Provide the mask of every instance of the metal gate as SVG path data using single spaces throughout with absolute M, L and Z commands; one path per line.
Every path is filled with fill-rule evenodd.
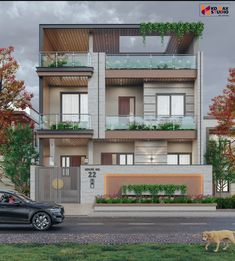
M 36 183 L 35 192 L 35 196 L 37 201 L 53 201 L 59 203 L 80 203 L 80 167 L 71 167 L 67 168 L 57 167 L 37 167 L 35 171 L 35 185 Z

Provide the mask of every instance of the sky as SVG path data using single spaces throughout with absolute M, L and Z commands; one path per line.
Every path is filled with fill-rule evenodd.
M 229 68 L 235 67 L 235 2 L 225 1 L 230 4 L 230 15 L 225 17 L 203 17 L 199 16 L 199 7 L 200 1 L 140 1 L 56 1 L 52 2 L 48 1 L 30 1 L 26 2 L 22 1 L 0 1 L 0 47 L 15 46 L 14 56 L 20 64 L 20 68 L 17 76 L 19 80 L 24 80 L 28 90 L 34 94 L 32 102 L 33 106 L 38 110 L 38 78 L 36 72 L 36 66 L 38 66 L 39 34 L 39 23 L 64 24 L 69 23 L 73 24 L 96 23 L 121 23 L 162 22 L 193 22 L 202 21 L 205 25 L 202 39 L 200 39 L 200 49 L 203 53 L 204 64 L 203 69 L 203 100 L 204 114 L 206 114 L 212 98 L 217 95 L 221 94 L 227 82 Z M 219 3 L 218 0 L 213 3 Z

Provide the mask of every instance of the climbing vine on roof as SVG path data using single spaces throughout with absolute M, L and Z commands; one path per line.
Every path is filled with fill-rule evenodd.
M 146 23 L 141 23 L 140 26 L 140 32 L 143 38 L 144 43 L 146 39 L 146 36 L 152 33 L 156 32 L 160 34 L 162 43 L 164 41 L 164 37 L 168 34 L 175 34 L 179 41 L 183 38 L 185 34 L 189 33 L 193 33 L 195 37 L 201 37 L 204 29 L 204 24 L 201 22 L 197 22 L 187 23 L 189 22 L 182 23 L 184 22 L 172 23 L 167 22 L 165 23 L 155 23 L 150 22 Z

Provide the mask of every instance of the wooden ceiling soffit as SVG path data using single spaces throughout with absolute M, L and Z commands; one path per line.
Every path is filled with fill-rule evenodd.
M 48 85 L 52 87 L 87 87 L 88 85 L 88 78 L 86 77 L 45 77 L 48 78 L 47 81 Z
M 57 28 L 53 29 L 44 29 L 44 51 L 62 51 L 67 52 L 65 51 L 76 52 L 88 52 L 89 48 L 89 29 L 84 29 L 72 28 L 68 29 L 64 28 Z

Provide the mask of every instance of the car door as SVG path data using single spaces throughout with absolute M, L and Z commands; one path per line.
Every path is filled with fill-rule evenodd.
M 27 204 L 14 195 L 15 201 L 16 202 L 12 203 L 1 201 L 0 204 L 0 216 L 1 222 L 6 223 L 25 223 L 28 221 L 30 209 Z M 12 195 L 4 192 L 5 197 L 10 196 Z

